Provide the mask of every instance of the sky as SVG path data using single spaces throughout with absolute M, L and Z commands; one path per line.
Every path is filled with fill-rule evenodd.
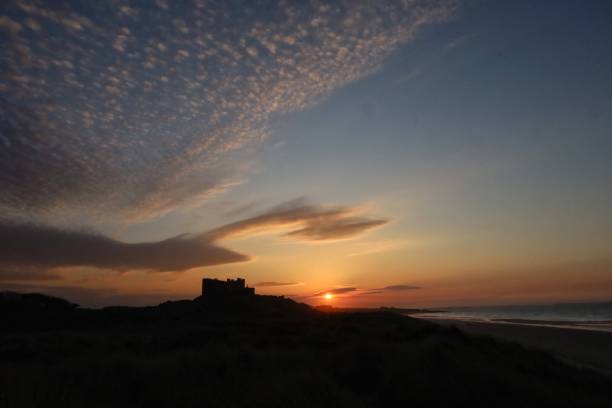
M 346 307 L 423 307 L 599 301 L 612 300 L 612 25 L 612 3 L 601 1 L 404 0 L 396 1 L 60 1 L 8 0 L 0 9 L 0 290 L 49 293 L 92 308 L 116 304 L 143 305 L 199 296 L 201 278 L 244 278 L 258 293 L 290 296 L 297 301 Z

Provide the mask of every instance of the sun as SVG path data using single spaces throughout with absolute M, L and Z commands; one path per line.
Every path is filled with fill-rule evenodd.
M 333 297 L 334 296 L 330 293 L 326 293 L 325 292 L 324 297 L 327 300 L 331 300 Z

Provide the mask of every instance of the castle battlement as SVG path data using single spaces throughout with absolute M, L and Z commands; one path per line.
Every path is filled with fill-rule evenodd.
M 224 281 L 217 279 L 204 278 L 202 281 L 202 297 L 210 298 L 214 297 L 216 298 L 238 296 L 253 296 L 255 293 L 254 288 L 247 287 L 244 279 L 239 278 L 235 279 L 228 279 Z

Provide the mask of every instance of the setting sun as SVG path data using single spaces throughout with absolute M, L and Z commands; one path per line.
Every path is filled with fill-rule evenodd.
M 331 300 L 333 297 L 334 296 L 330 293 L 326 293 L 324 296 L 325 299 L 327 300 Z

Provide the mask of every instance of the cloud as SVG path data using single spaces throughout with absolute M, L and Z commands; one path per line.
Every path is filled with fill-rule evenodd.
M 4 31 L 10 34 L 11 35 L 17 35 L 22 29 L 22 25 L 6 16 L 0 16 L 0 31 Z
M 398 284 L 396 285 L 391 285 L 379 288 L 362 288 L 350 286 L 330 288 L 326 290 L 322 290 L 306 296 L 300 297 L 305 299 L 321 297 L 327 294 L 357 296 L 366 296 L 382 294 L 392 292 L 398 292 L 421 289 L 421 287 L 407 284 Z
M 471 41 L 474 36 L 474 34 L 463 34 L 465 35 L 460 36 L 449 42 L 446 46 L 446 48 L 455 48 L 463 46 L 468 42 Z
M 343 294 L 352 293 L 358 291 L 359 289 L 355 287 L 335 287 L 337 288 L 332 288 L 330 289 L 317 292 L 307 297 L 320 297 L 326 294 L 343 295 Z
M 354 210 L 346 207 L 330 207 L 308 204 L 302 199 L 289 202 L 256 216 L 223 226 L 212 231 L 198 234 L 184 234 L 156 242 L 134 243 L 121 242 L 93 232 L 68 230 L 37 224 L 0 221 L 0 281 L 47 280 L 56 278 L 51 269 L 61 267 L 84 266 L 121 271 L 139 270 L 160 271 L 184 271 L 192 268 L 248 261 L 250 257 L 219 245 L 220 242 L 231 238 L 279 228 L 293 228 L 287 235 L 305 240 L 325 241 L 335 239 L 353 237 L 387 221 L 354 215 Z M 263 287 L 284 284 L 277 282 L 262 282 Z M 305 234 L 303 230 L 317 231 Z M 297 283 L 283 283 L 287 285 Z
M 399 284 L 395 285 L 391 285 L 380 288 L 369 289 L 361 292 L 360 295 L 365 296 L 383 294 L 391 292 L 398 292 L 421 289 L 421 287 L 413 285 L 405 284 Z
M 403 240 L 393 240 L 389 240 L 368 242 L 364 242 L 356 243 L 355 246 L 358 250 L 347 255 L 350 257 L 362 256 L 374 254 L 397 249 L 414 243 Z
M 37 267 L 29 267 L 21 265 L 16 265 L 4 266 L 0 261 L 0 282 L 12 282 L 17 281 L 21 282 L 28 281 L 53 281 L 62 279 L 59 275 L 50 270 Z
M 312 221 L 307 219 L 305 228 L 295 230 L 288 233 L 289 236 L 296 237 L 305 240 L 311 240 L 316 241 L 341 239 L 350 238 L 359 234 L 367 230 L 387 223 L 387 220 L 381 219 L 369 219 L 361 217 L 350 217 L 340 218 L 334 217 L 328 222 L 321 220 Z
M 404 284 L 401 284 L 397 285 L 392 285 L 384 287 L 378 290 L 385 291 L 399 291 L 412 290 L 421 289 L 421 287 L 413 285 Z
M 235 216 L 242 215 L 249 212 L 254 209 L 257 205 L 258 203 L 255 201 L 250 201 L 250 202 L 236 206 L 234 206 L 223 213 L 223 215 L 227 217 L 231 217 Z
M 372 218 L 358 215 L 354 208 L 338 206 L 334 207 L 308 204 L 304 199 L 297 199 L 271 209 L 259 215 L 226 225 L 209 232 L 207 235 L 211 241 L 223 240 L 281 228 L 291 229 L 285 235 L 303 241 L 327 241 L 351 238 L 373 228 L 386 224 L 388 220 L 380 218 Z
M 257 287 L 271 287 L 290 286 L 294 286 L 302 284 L 299 282 L 284 282 L 270 281 L 266 281 L 264 282 L 259 282 L 252 286 Z
M 56 267 L 77 266 L 90 266 L 121 271 L 142 269 L 156 271 L 165 271 L 186 270 L 191 268 L 247 261 L 249 257 L 225 248 L 220 247 L 200 236 L 183 235 L 157 242 L 141 243 L 123 243 L 98 234 L 79 231 L 70 231 L 29 224 L 17 224 L 5 223 L 0 225 L 0 265 L 6 268 L 17 267 L 49 269 Z
M 326 291 L 326 293 L 339 294 L 343 294 L 356 291 L 357 289 L 358 288 L 350 287 L 343 287 L 339 288 L 336 288 Z
M 0 35 L 7 39 L 0 64 L 2 95 L 0 109 L 0 211 L 13 217 L 24 216 L 40 222 L 63 217 L 78 219 L 120 219 L 135 222 L 157 217 L 170 211 L 195 205 L 247 178 L 259 145 L 269 136 L 275 120 L 285 113 L 310 107 L 336 89 L 377 70 L 392 51 L 413 38 L 421 27 L 447 18 L 455 9 L 455 1 L 354 1 L 348 7 L 342 4 L 295 1 L 264 3 L 265 12 L 253 12 L 251 3 L 215 2 L 190 8 L 174 7 L 167 1 L 132 3 L 126 1 L 94 2 L 87 8 L 71 8 L 68 3 L 7 1 L 0 19 Z M 331 232 L 312 227 L 294 234 L 309 239 L 327 239 Z M 360 223 L 337 225 L 333 235 L 349 235 L 365 226 Z

